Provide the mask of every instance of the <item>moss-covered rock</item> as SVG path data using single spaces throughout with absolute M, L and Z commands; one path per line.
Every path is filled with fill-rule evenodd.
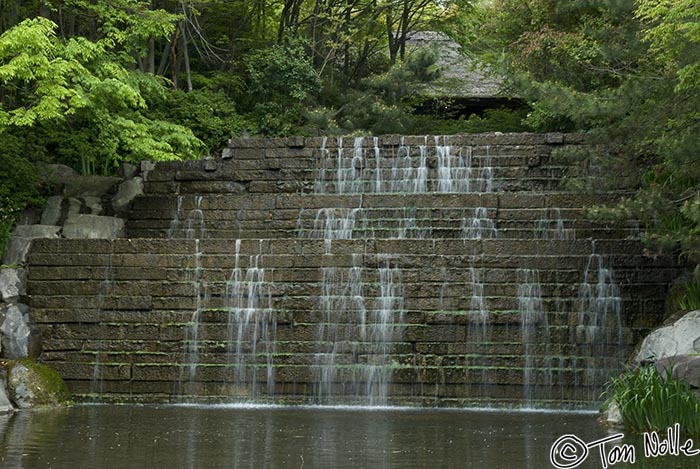
M 66 384 L 56 371 L 48 366 L 31 359 L 23 359 L 15 361 L 9 360 L 1 362 L 7 373 L 7 389 L 10 400 L 16 408 L 57 407 L 71 404 L 71 394 Z

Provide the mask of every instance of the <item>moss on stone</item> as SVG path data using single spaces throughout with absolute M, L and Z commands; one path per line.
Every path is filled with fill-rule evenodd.
M 61 407 L 72 403 L 71 394 L 67 385 L 58 373 L 52 368 L 33 359 L 27 358 L 18 360 L 2 360 L 0 364 L 6 371 L 8 392 L 10 399 L 18 408 L 41 407 Z

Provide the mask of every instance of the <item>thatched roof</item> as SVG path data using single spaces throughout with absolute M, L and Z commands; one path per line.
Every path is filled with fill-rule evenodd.
M 445 34 L 438 32 L 414 32 L 407 39 L 407 48 L 412 49 L 426 47 L 438 49 L 438 58 L 437 64 L 441 70 L 441 77 L 427 85 L 424 93 L 429 97 L 438 98 L 462 98 L 466 99 L 501 98 L 505 97 L 501 90 L 503 79 L 489 73 L 488 67 L 467 57 L 462 51 L 461 46 Z

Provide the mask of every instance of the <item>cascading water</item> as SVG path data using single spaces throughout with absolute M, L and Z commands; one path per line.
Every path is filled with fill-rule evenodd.
M 534 400 L 546 397 L 552 383 L 551 357 L 550 346 L 551 342 L 548 319 L 543 307 L 541 289 L 538 271 L 531 269 L 518 269 L 517 273 L 518 289 L 518 309 L 521 319 L 521 331 L 524 359 L 524 374 L 523 378 L 524 394 L 524 405 L 530 407 Z M 545 350 L 537 350 L 541 348 Z
M 352 239 L 356 224 L 360 224 L 359 228 L 363 228 L 366 223 L 363 217 L 363 211 L 361 208 L 345 209 L 322 208 L 318 210 L 313 223 L 313 228 L 309 233 L 305 232 L 301 226 L 303 222 L 301 219 L 297 222 L 301 236 L 311 238 L 319 238 L 325 240 L 326 254 L 331 254 L 332 240 L 337 239 Z
M 460 231 L 461 233 L 461 238 L 465 240 L 474 239 L 480 239 L 497 238 L 498 232 L 494 220 L 489 217 L 488 210 L 484 207 L 479 207 L 471 209 L 472 215 L 462 219 Z
M 112 251 L 110 251 L 107 263 L 104 268 L 103 279 L 100 284 L 96 299 L 98 316 L 104 312 L 105 302 L 113 288 L 114 276 L 113 258 L 114 256 Z M 94 402 L 97 402 L 98 396 L 103 394 L 104 390 L 104 372 L 100 352 L 96 350 L 94 358 L 92 377 L 90 384 L 90 394 Z
M 491 332 L 490 329 L 490 314 L 484 296 L 484 285 L 482 279 L 481 271 L 473 267 L 469 267 L 470 283 L 470 301 L 469 312 L 470 318 L 467 331 L 467 342 L 476 348 L 482 346 L 490 341 Z M 486 395 L 483 388 L 486 381 L 486 376 L 488 364 L 487 355 L 482 353 L 478 354 L 473 354 L 468 361 L 470 365 L 481 369 L 480 375 L 480 386 L 479 395 Z
M 432 233 L 431 227 L 421 227 L 418 223 L 415 207 L 404 208 L 403 215 L 400 220 L 400 225 L 395 236 L 393 237 L 400 239 L 428 239 Z
M 605 256 L 595 253 L 595 244 L 589 257 L 579 289 L 578 300 L 579 317 L 575 340 L 579 350 L 579 356 L 584 360 L 585 376 L 577 383 L 594 389 L 603 385 L 613 373 L 618 372 L 623 365 L 622 326 L 621 316 L 622 304 L 619 287 L 616 282 L 613 270 Z M 594 400 L 598 396 L 589 396 Z
M 574 228 L 567 228 L 565 223 L 561 216 L 561 210 L 558 208 L 548 209 L 545 217 L 535 221 L 534 232 L 535 239 L 571 240 L 576 239 L 576 233 Z
M 396 267 L 390 267 L 388 263 L 383 267 L 379 268 L 380 286 L 380 293 L 375 310 L 371 316 L 371 322 L 365 325 L 367 330 L 368 348 L 371 354 L 368 358 L 369 362 L 362 370 L 361 382 L 365 383 L 365 391 L 363 395 L 367 397 L 370 405 L 386 405 L 394 364 L 390 362 L 389 354 L 394 341 L 398 340 L 399 332 L 396 325 L 404 322 L 404 295 L 400 269 Z
M 171 238 L 201 239 L 206 238 L 206 229 L 204 215 L 201 206 L 202 200 L 202 196 L 195 196 L 195 208 L 189 211 L 183 220 L 183 211 L 182 206 L 183 200 L 182 196 L 178 196 L 177 201 L 177 207 L 168 230 L 168 237 Z
M 274 395 L 274 340 L 276 333 L 276 321 L 272 306 L 270 284 L 266 279 L 266 272 L 262 265 L 262 240 L 258 254 L 250 257 L 249 265 L 245 271 L 240 265 L 240 254 L 241 240 L 236 240 L 234 267 L 226 284 L 224 304 L 228 316 L 227 335 L 227 364 L 230 371 L 229 381 L 235 384 L 238 388 L 237 392 L 244 393 L 245 397 L 254 398 L 260 394 L 260 382 L 265 382 L 265 391 L 268 396 Z
M 393 341 L 397 340 L 399 335 L 396 325 L 402 323 L 403 311 L 403 290 L 400 269 L 387 265 L 378 269 L 379 281 L 379 293 L 373 309 L 367 309 L 363 277 L 365 270 L 360 264 L 346 270 L 333 267 L 322 267 L 322 292 L 319 302 L 321 317 L 318 332 L 318 341 L 326 348 L 315 355 L 315 402 L 324 404 L 334 402 L 339 398 L 352 396 L 356 402 L 371 405 L 386 404 L 393 367 L 389 357 Z
M 186 280 L 191 283 L 195 305 L 190 320 L 185 327 L 186 366 L 181 368 L 180 385 L 180 389 L 184 385 L 185 381 L 194 381 L 196 376 L 197 368 L 199 361 L 199 330 L 202 310 L 205 303 L 205 298 L 206 286 L 202 280 L 201 251 L 199 239 L 195 239 L 195 252 L 193 258 L 193 265 L 186 271 Z
M 326 148 L 327 142 L 324 138 L 319 154 L 318 169 L 314 185 L 314 192 L 318 194 L 403 193 L 418 194 L 432 192 L 444 193 L 492 192 L 493 188 L 493 173 L 489 147 L 485 146 L 485 154 L 475 158 L 472 146 L 454 147 L 445 142 L 446 138 L 435 136 L 431 147 L 426 136 L 423 145 L 418 145 L 418 152 L 402 141 L 395 154 L 385 154 L 379 144 L 378 138 L 374 137 L 371 149 L 363 147 L 365 141 L 363 137 L 356 137 L 351 151 L 344 149 L 342 138 L 338 138 L 335 156 Z M 433 180 L 430 179 L 430 163 L 431 158 L 435 163 Z
M 199 332 L 202 312 L 208 303 L 208 291 L 206 283 L 202 279 L 202 270 L 201 259 L 202 255 L 201 240 L 207 236 L 204 215 L 202 208 L 202 196 L 195 196 L 195 207 L 187 212 L 183 220 L 183 196 L 178 196 L 176 210 L 171 221 L 168 231 L 168 238 L 180 238 L 193 239 L 195 244 L 192 263 L 185 272 L 185 281 L 190 283 L 193 292 L 194 306 L 189 322 L 185 326 L 184 331 L 185 357 L 185 363 L 181 368 L 177 387 L 180 392 L 184 392 L 184 387 L 187 382 L 193 382 L 196 377 L 200 351 L 200 341 Z

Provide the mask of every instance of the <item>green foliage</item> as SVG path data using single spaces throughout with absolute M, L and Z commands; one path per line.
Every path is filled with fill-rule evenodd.
M 683 283 L 676 287 L 676 294 L 671 297 L 677 304 L 678 310 L 683 311 L 691 311 L 700 310 L 700 267 L 696 267 L 696 268 L 692 275 L 684 279 Z
M 21 151 L 17 148 L 22 143 L 14 136 L 0 134 L 5 148 L 0 154 L 0 253 L 3 252 L 16 218 L 28 205 L 40 205 L 43 201 L 39 189 L 39 180 L 36 169 L 32 163 L 18 155 Z
M 170 90 L 152 104 L 148 112 L 149 116 L 160 121 L 173 123 L 190 129 L 206 146 L 209 154 L 217 153 L 225 146 L 228 139 L 239 134 L 246 124 L 244 120 L 236 111 L 234 102 L 221 92 L 214 92 L 204 89 L 196 89 L 191 92 L 186 92 L 179 90 Z
M 313 92 L 320 88 L 320 79 L 301 43 L 284 45 L 275 45 L 269 48 L 257 50 L 246 58 L 247 84 L 244 105 L 251 111 L 249 116 L 256 126 L 256 132 L 269 135 L 283 135 L 302 125 L 305 105 L 309 103 Z
M 700 413 L 700 399 L 692 391 L 688 383 L 672 378 L 668 372 L 665 377 L 660 375 L 653 366 L 646 366 L 634 370 L 630 370 L 611 380 L 612 394 L 609 399 L 615 402 L 619 407 L 624 425 L 632 431 L 639 433 L 649 431 L 663 432 L 676 423 L 680 424 L 681 430 L 688 436 L 700 436 L 700 421 L 697 417 Z
M 28 138 L 48 138 L 53 141 L 58 155 L 69 162 L 80 161 L 80 169 L 85 173 L 101 172 L 107 173 L 116 168 L 121 161 L 164 160 L 195 157 L 201 154 L 204 145 L 188 129 L 173 123 L 148 119 L 143 113 L 147 108 L 147 98 L 165 91 L 158 80 L 122 66 L 102 42 L 93 42 L 81 37 L 62 40 L 55 35 L 56 25 L 44 17 L 24 21 L 0 36 L 0 82 L 8 89 L 0 114 L 0 130 L 12 132 L 12 128 L 25 128 Z
M 533 109 L 524 123 L 538 131 L 586 131 L 594 138 L 609 145 L 607 150 L 587 155 L 569 155 L 577 170 L 570 175 L 569 188 L 589 190 L 595 186 L 608 189 L 622 181 L 621 188 L 637 190 L 637 194 L 606 214 L 633 217 L 645 222 L 647 241 L 653 246 L 680 250 L 694 263 L 700 260 L 700 225 L 693 215 L 692 198 L 700 189 L 700 171 L 697 164 L 697 148 L 700 143 L 700 121 L 697 110 L 700 106 L 700 12 L 693 1 L 619 0 L 528 0 L 497 0 L 484 3 L 473 16 L 483 34 L 472 36 L 469 46 L 484 51 L 484 56 L 506 76 L 513 92 L 527 101 Z
M 410 133 L 447 134 L 496 132 L 524 132 L 532 130 L 523 123 L 528 113 L 528 109 L 519 109 L 513 110 L 505 108 L 495 108 L 485 110 L 483 115 L 473 114 L 466 118 L 462 116 L 455 118 L 450 116 L 442 117 L 431 115 L 413 115 Z

